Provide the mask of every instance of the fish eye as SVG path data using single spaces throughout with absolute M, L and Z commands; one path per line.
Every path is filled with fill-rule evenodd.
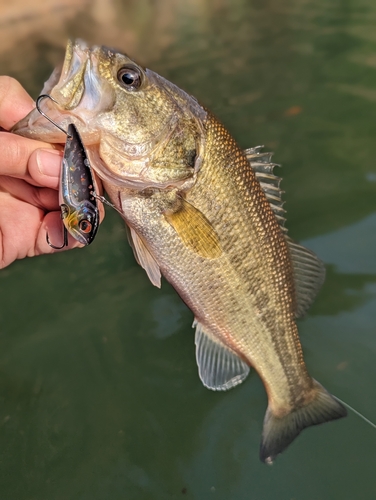
M 122 67 L 118 72 L 117 77 L 122 86 L 128 90 L 132 91 L 136 90 L 141 86 L 142 82 L 142 73 L 138 68 L 134 67 Z
M 79 227 L 83 233 L 88 233 L 91 231 L 92 227 L 92 225 L 88 220 L 84 219 L 79 222 Z

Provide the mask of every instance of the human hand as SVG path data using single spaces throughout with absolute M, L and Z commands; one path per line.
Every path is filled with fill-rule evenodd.
M 0 131 L 0 268 L 6 267 L 17 259 L 61 251 L 51 248 L 46 241 L 46 232 L 48 232 L 50 240 L 54 245 L 61 245 L 63 236 L 63 228 L 58 198 L 58 187 L 62 156 L 62 152 L 55 150 L 51 144 L 29 139 L 6 132 Z M 0 76 L 0 127 L 6 130 L 11 130 L 12 126 L 34 108 L 35 104 L 31 98 L 17 81 L 7 76 Z M 69 235 L 68 246 L 63 249 L 69 249 L 83 246 Z

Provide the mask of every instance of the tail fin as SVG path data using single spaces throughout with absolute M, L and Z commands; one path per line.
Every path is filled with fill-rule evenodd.
M 346 408 L 333 396 L 326 391 L 318 382 L 314 380 L 314 387 L 316 391 L 316 396 L 307 405 L 293 409 L 290 413 L 280 418 L 273 415 L 272 411 L 268 407 L 265 417 L 261 444 L 260 449 L 260 457 L 261 461 L 271 464 L 278 454 L 285 450 L 289 445 L 300 433 L 304 428 L 347 416 Z

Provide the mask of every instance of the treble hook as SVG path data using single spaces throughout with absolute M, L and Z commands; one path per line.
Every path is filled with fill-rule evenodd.
M 40 114 L 46 118 L 46 119 L 60 130 L 67 135 L 68 139 L 73 137 L 65 130 L 49 117 L 42 111 L 40 107 L 40 103 L 43 99 L 48 98 L 54 102 L 58 105 L 60 104 L 50 95 L 48 94 L 42 94 L 37 98 L 36 103 L 36 108 Z
M 41 110 L 40 103 L 43 99 L 48 98 L 50 99 L 58 105 L 60 104 L 52 97 L 48 94 L 42 94 L 37 98 L 36 103 L 36 108 L 41 115 L 43 116 L 51 123 L 64 133 L 65 133 L 68 138 L 72 138 L 72 136 L 54 121 L 49 117 Z M 68 245 L 68 232 L 65 226 L 63 224 L 63 244 L 60 246 L 56 246 L 51 243 L 49 239 L 48 231 L 46 231 L 46 240 L 49 246 L 57 250 L 61 249 Z

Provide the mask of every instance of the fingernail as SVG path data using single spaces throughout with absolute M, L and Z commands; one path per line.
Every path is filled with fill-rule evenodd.
M 62 156 L 61 152 L 57 150 L 49 149 L 39 149 L 37 152 L 37 160 L 38 168 L 41 174 L 52 177 L 59 177 L 60 173 Z

